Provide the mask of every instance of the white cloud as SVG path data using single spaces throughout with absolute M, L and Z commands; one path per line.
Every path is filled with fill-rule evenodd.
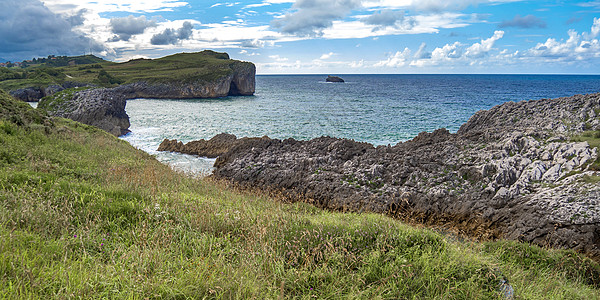
M 283 57 L 278 56 L 280 55 L 270 55 L 269 58 L 270 58 L 277 62 L 285 62 L 289 60 L 290 59 Z
M 572 29 L 568 31 L 569 38 L 565 41 L 563 40 L 559 41 L 554 38 L 549 38 L 543 43 L 539 43 L 534 47 L 525 52 L 522 56 L 536 57 L 540 57 L 552 60 L 566 61 L 583 60 L 600 57 L 600 43 L 597 38 L 600 32 L 600 18 L 594 18 L 593 24 L 589 33 L 584 33 L 580 34 L 576 31 Z
M 188 5 L 188 3 L 184 1 L 174 0 L 122 0 L 118 1 L 110 0 L 79 0 L 74 4 L 74 0 L 43 0 L 47 7 L 56 12 L 70 11 L 75 7 L 85 8 L 96 13 L 109 12 L 117 12 L 140 13 L 147 12 L 170 11 L 176 8 Z
M 326 53 L 322 55 L 321 56 L 319 59 L 324 60 L 331 58 L 331 57 L 336 54 L 332 52 L 328 52 L 330 53 Z
M 251 53 L 246 50 L 242 50 L 238 53 L 241 54 L 248 56 L 259 56 L 262 54 L 255 52 L 251 52 Z
M 350 67 L 353 68 L 363 68 L 365 65 L 365 61 L 363 60 L 365 59 L 361 60 L 357 62 L 358 61 L 353 61 L 350 63 Z
M 495 31 L 493 36 L 487 39 L 481 41 L 481 43 L 476 43 L 470 46 L 466 51 L 466 56 L 471 57 L 478 58 L 482 57 L 490 51 L 494 45 L 496 41 L 503 37 L 505 31 Z
M 347 15 L 354 9 L 360 8 L 362 0 L 297 0 L 292 7 L 294 11 L 272 20 L 271 25 L 279 30 L 283 33 L 301 36 L 309 36 L 313 37 L 322 35 L 324 29 L 331 27 L 334 21 L 344 18 Z
M 518 2 L 523 0 L 447 0 L 443 1 L 437 0 L 363 0 L 363 6 L 369 8 L 405 9 L 410 9 L 422 11 L 431 11 L 438 12 L 442 11 L 461 10 L 470 6 L 476 6 L 480 4 L 495 4 L 511 2 Z
M 410 60 L 412 58 L 411 53 L 412 53 L 410 49 L 406 48 L 401 52 L 401 51 L 396 52 L 394 55 L 392 55 L 386 60 L 381 61 L 374 64 L 375 67 L 398 67 L 405 66 Z

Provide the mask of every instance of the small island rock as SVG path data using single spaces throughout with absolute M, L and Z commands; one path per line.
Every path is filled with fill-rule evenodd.
M 335 76 L 331 76 L 329 74 L 326 80 L 326 82 L 336 82 L 343 83 L 345 82 L 342 78 Z

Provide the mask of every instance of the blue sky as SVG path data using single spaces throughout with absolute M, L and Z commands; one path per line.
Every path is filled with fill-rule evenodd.
M 424 1 L 402 0 L 255 0 L 221 1 L 149 0 L 1 0 L 0 5 L 0 58 L 15 61 L 50 55 L 74 55 L 92 52 L 109 60 L 122 61 L 140 57 L 155 58 L 178 52 L 191 52 L 209 49 L 228 52 L 232 58 L 255 62 L 259 74 L 288 74 L 311 73 L 325 74 L 374 73 L 523 73 L 600 74 L 600 1 L 558 1 L 476 0 Z

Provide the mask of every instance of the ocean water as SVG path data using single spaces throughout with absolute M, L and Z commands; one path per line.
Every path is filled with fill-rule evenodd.
M 268 76 L 256 76 L 256 92 L 254 96 L 180 100 L 164 99 L 136 99 L 128 101 L 126 110 L 130 118 L 132 132 L 123 138 L 136 147 L 156 156 L 160 160 L 179 170 L 194 174 L 205 174 L 211 170 L 214 159 L 199 158 L 188 155 L 160 152 L 156 151 L 161 141 L 166 138 L 187 142 L 200 139 L 208 139 L 221 132 L 231 133 L 239 137 L 264 136 L 283 138 L 308 139 L 325 135 L 352 139 L 380 145 L 395 144 L 415 137 L 419 132 L 445 128 L 455 133 L 477 110 L 486 109 L 505 102 L 558 97 L 600 92 L 600 76 L 578 75 L 340 75 L 347 83 L 325 83 L 326 75 L 294 75 Z

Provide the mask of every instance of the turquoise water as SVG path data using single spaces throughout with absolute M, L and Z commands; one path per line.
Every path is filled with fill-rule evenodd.
M 444 127 L 454 132 L 478 110 L 487 109 L 503 102 L 558 97 L 600 92 L 600 76 L 532 75 L 342 75 L 346 83 L 324 83 L 325 75 L 286 75 L 282 76 L 257 76 L 256 96 L 244 97 L 228 97 L 217 99 L 170 100 L 166 99 L 136 99 L 128 101 L 126 109 L 130 117 L 132 132 L 123 138 L 136 147 L 155 155 L 158 159 L 186 172 L 196 173 L 209 171 L 214 160 L 200 159 L 186 155 L 156 152 L 157 147 L 164 138 L 175 139 L 185 142 L 200 139 L 207 139 L 221 132 L 233 133 L 239 137 L 267 135 L 274 138 L 285 138 L 308 139 L 325 135 L 354 139 L 380 145 L 395 144 L 412 138 L 422 131 L 431 131 Z

